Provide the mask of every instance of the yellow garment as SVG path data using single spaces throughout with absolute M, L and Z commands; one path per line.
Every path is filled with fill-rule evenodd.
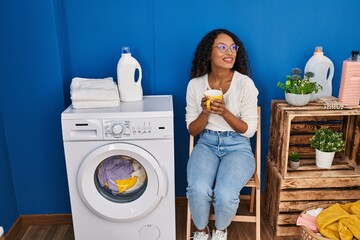
M 341 204 L 335 203 L 337 204 L 332 205 L 325 209 L 318 215 L 317 220 L 317 226 L 321 234 L 325 237 L 334 240 L 353 240 L 354 237 L 360 240 L 360 200 L 352 203 Z
M 137 181 L 137 176 L 135 176 L 133 177 L 121 180 L 115 180 L 117 186 L 120 194 L 121 193 L 122 193 L 129 189 L 135 185 Z

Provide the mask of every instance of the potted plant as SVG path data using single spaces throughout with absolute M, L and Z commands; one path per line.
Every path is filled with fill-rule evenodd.
M 294 170 L 295 170 L 300 166 L 299 155 L 297 152 L 291 152 L 289 155 L 288 160 L 289 158 L 290 167 Z
M 310 139 L 310 143 L 312 147 L 316 149 L 316 165 L 321 168 L 330 168 L 331 166 L 336 152 L 344 151 L 345 147 L 345 143 L 343 139 L 343 132 L 336 132 L 332 130 L 327 127 L 322 127 L 316 131 L 314 135 Z
M 281 88 L 285 93 L 285 98 L 287 102 L 291 105 L 298 106 L 303 106 L 309 103 L 313 92 L 317 93 L 322 87 L 321 85 L 315 82 L 310 82 L 310 78 L 314 77 L 314 73 L 310 72 L 305 73 L 303 79 L 301 76 L 302 71 L 298 68 L 294 68 L 291 72 L 293 74 L 287 76 L 285 83 L 279 82 L 278 81 L 277 86 Z

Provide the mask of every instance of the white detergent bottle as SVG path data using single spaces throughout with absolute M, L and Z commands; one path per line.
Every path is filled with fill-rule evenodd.
M 141 83 L 142 77 L 142 71 L 141 67 L 139 63 L 135 58 L 131 56 L 130 47 L 123 47 L 121 57 L 118 62 L 117 67 L 117 74 L 118 86 L 120 97 L 120 101 L 128 102 L 131 101 L 139 101 L 143 99 L 143 92 Z M 138 77 L 136 80 L 136 71 L 138 71 Z
M 328 57 L 324 56 L 324 54 L 321 46 L 317 46 L 313 55 L 307 62 L 305 67 L 304 72 L 313 72 L 315 77 L 310 78 L 310 82 L 316 82 L 321 85 L 323 89 L 318 91 L 318 93 L 313 92 L 311 100 L 321 97 L 327 97 L 332 96 L 332 79 L 334 75 L 334 65 L 332 61 Z

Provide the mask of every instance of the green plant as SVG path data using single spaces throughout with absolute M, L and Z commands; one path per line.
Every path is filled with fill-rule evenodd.
M 289 155 L 289 160 L 295 162 L 299 162 L 299 154 L 296 152 L 291 152 Z
M 323 127 L 319 129 L 315 132 L 315 133 L 310 139 L 310 143 L 312 147 L 317 149 L 323 152 L 340 152 L 344 150 L 345 148 L 345 144 L 343 138 L 343 133 L 341 132 L 336 132 L 332 130 L 327 127 Z
M 300 74 L 303 72 L 298 68 L 295 68 L 291 71 L 292 75 L 287 75 L 287 79 L 286 79 L 285 83 L 279 82 L 278 81 L 277 86 L 287 93 L 298 94 L 309 94 L 313 92 L 317 93 L 319 89 L 323 89 L 321 85 L 315 82 L 310 82 L 310 78 L 314 76 L 314 73 L 310 72 L 306 72 L 303 79 Z

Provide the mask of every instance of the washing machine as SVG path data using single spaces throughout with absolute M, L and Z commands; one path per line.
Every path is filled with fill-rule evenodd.
M 115 108 L 83 109 L 75 109 L 70 105 L 61 115 L 63 140 L 74 231 L 76 240 L 97 240 L 101 239 L 112 240 L 175 240 L 175 212 L 173 111 L 172 96 L 168 95 L 144 96 L 143 101 L 129 102 L 121 102 L 120 106 Z

